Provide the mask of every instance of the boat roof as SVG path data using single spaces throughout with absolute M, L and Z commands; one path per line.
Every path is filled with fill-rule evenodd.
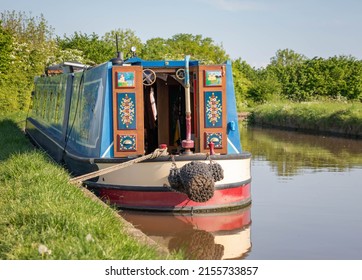
M 185 60 L 144 60 L 140 58 L 135 56 L 125 60 L 121 65 L 133 65 L 142 66 L 146 68 L 181 68 L 185 67 Z M 49 76 L 55 75 L 63 73 L 70 73 L 82 71 L 84 69 L 90 66 L 77 62 L 64 62 L 59 64 L 48 66 L 46 69 L 46 75 Z M 197 60 L 189 60 L 189 66 L 199 66 L 199 61 Z
M 124 61 L 125 64 L 138 65 L 145 67 L 171 67 L 169 68 L 178 67 L 185 67 L 185 60 L 144 60 L 138 57 L 133 57 Z M 199 61 L 195 60 L 190 60 L 189 62 L 189 66 L 197 66 L 199 65 Z

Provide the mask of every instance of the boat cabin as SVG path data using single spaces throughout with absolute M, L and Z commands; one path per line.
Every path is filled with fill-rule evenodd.
M 208 67 L 197 65 L 197 62 L 192 62 L 189 71 L 189 85 L 185 84 L 185 77 L 184 62 L 176 62 L 172 65 L 166 62 L 154 62 L 149 64 L 140 62 L 140 65 L 124 66 L 116 66 L 112 68 L 112 74 L 114 80 L 112 89 L 113 97 L 113 114 L 114 143 L 118 143 L 114 148 L 114 156 L 124 156 L 132 153 L 136 154 L 149 153 L 153 151 L 162 144 L 166 144 L 172 153 L 180 153 L 184 148 L 181 141 L 187 139 L 186 97 L 190 100 L 190 121 L 191 145 L 190 149 L 194 152 L 204 152 L 209 149 L 208 142 L 213 141 L 218 152 L 227 153 L 226 145 L 222 143 L 226 134 L 226 115 L 223 111 L 223 104 L 226 105 L 226 97 L 225 66 L 218 66 Z M 188 85 L 189 88 L 189 97 L 185 94 Z
M 175 61 L 146 61 L 136 57 L 116 63 L 111 61 L 95 67 L 85 67 L 79 72 L 80 64 L 68 65 L 67 71 L 60 71 L 58 75 L 54 75 L 56 70 L 65 68 L 50 67 L 51 75 L 36 78 L 32 113 L 28 119 L 27 130 L 57 161 L 64 160 L 64 157 L 91 158 L 114 158 L 133 157 L 150 153 L 161 145 L 167 145 L 169 154 L 186 154 L 209 153 L 212 144 L 216 154 L 241 154 L 234 89 L 230 62 L 220 65 L 201 65 L 199 61 L 190 60 L 186 55 L 185 60 Z M 70 70 L 77 65 L 77 71 Z

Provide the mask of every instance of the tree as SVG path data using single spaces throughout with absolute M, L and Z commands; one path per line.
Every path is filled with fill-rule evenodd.
M 116 35 L 118 38 L 118 48 L 124 55 L 129 56 L 129 52 L 132 46 L 136 47 L 138 51 L 142 51 L 142 44 L 140 39 L 136 36 L 132 30 L 126 29 L 127 30 L 117 29 L 106 33 L 101 37 L 94 33 L 89 35 L 85 33 L 77 32 L 70 36 L 64 36 L 63 38 L 57 37 L 57 43 L 61 50 L 65 51 L 69 54 L 83 54 L 83 58 L 82 61 L 87 64 L 100 64 L 113 58 L 116 54 Z
M 12 45 L 12 37 L 9 31 L 4 29 L 0 21 L 0 76 L 6 74 L 7 74 L 9 66 L 11 62 L 11 54 L 13 50 Z
M 8 82 L 9 68 L 11 63 L 12 45 L 12 37 L 9 31 L 5 30 L 2 25 L 0 21 L 0 112 L 5 111 L 10 107 L 14 107 L 13 101 L 8 96 L 8 88 L 9 80 Z
M 279 98 L 281 94 L 282 87 L 276 76 L 273 72 L 263 68 L 259 69 L 255 69 L 250 66 L 246 61 L 243 61 L 239 58 L 233 62 L 233 68 L 234 84 L 236 96 L 238 102 L 246 103 L 249 105 L 255 102 L 260 103 L 268 101 Z
M 345 98 L 346 99 L 358 99 L 362 94 L 362 62 L 350 56 L 335 56 L 327 59 L 318 58 L 314 58 L 306 62 L 308 66 L 309 83 L 311 86 L 310 91 L 319 96 L 327 97 L 335 99 Z
M 246 105 L 247 102 L 248 92 L 252 84 L 252 81 L 255 79 L 256 75 L 256 71 L 245 61 L 241 60 L 241 58 L 237 58 L 239 59 L 234 60 L 232 64 L 232 67 L 234 86 L 238 110 L 242 109 L 242 104 Z
M 267 71 L 272 73 L 275 75 L 282 87 L 282 94 L 290 99 L 301 100 L 305 94 L 304 95 L 304 90 L 300 86 L 300 80 L 304 78 L 301 74 L 303 73 L 303 69 L 304 63 L 307 59 L 304 55 L 299 54 L 289 49 L 285 49 L 283 50 L 278 50 L 275 56 L 271 58 L 271 63 L 266 67 Z
M 292 50 L 288 49 L 283 49 L 285 50 L 279 50 L 277 51 L 275 56 L 271 58 L 270 62 L 270 66 L 283 67 L 292 66 L 296 64 L 302 63 L 307 59 L 304 55 L 300 54 L 297 53 Z
M 229 57 L 221 45 L 216 45 L 210 37 L 203 38 L 202 35 L 182 34 L 177 34 L 168 39 L 156 38 L 148 40 L 145 45 L 142 55 L 144 59 L 150 59 L 183 60 L 186 55 L 190 55 L 191 59 L 198 60 L 206 64 L 217 64 L 225 62 Z
M 296 54 L 293 50 L 278 50 L 276 57 L 272 57 L 270 65 L 268 65 L 267 70 L 275 74 L 282 86 L 282 94 L 288 98 L 295 101 L 301 101 L 312 100 L 320 98 L 329 98 L 338 99 L 343 98 L 351 100 L 358 100 L 362 95 L 362 62 L 350 56 L 336 56 L 325 59 L 320 57 L 316 57 L 309 59 L 302 55 Z
M 167 39 L 159 38 L 161 37 L 157 37 L 155 38 L 149 39 L 144 45 L 142 49 L 141 56 L 144 59 L 150 60 L 154 60 L 171 59 L 172 55 L 173 55 L 171 52 L 170 47 L 167 42 Z
M 112 59 L 115 55 L 116 51 L 116 35 L 118 39 L 118 50 L 123 53 L 125 57 L 124 56 L 125 59 L 131 55 L 130 53 L 131 47 L 136 47 L 137 54 L 142 53 L 143 45 L 140 38 L 138 38 L 135 34 L 135 32 L 129 29 L 118 29 L 105 33 L 105 34 L 102 38 L 102 39 L 108 46 L 112 51 L 112 56 L 107 59 Z
M 1 21 L 2 39 L 9 43 L 8 35 L 11 37 L 11 46 L 7 45 L 11 50 L 10 55 L 4 52 L 4 56 L 8 55 L 7 72 L 2 78 L 1 89 L 3 93 L 0 108 L 7 111 L 18 110 L 26 110 L 29 106 L 30 98 L 33 85 L 34 76 L 39 75 L 43 72 L 49 56 L 53 54 L 55 48 L 55 44 L 52 40 L 52 28 L 48 24 L 43 15 L 36 17 L 20 12 L 12 12 L 6 11 L 1 13 Z
M 249 88 L 247 93 L 247 97 L 253 101 L 259 103 L 263 103 L 269 101 L 275 100 L 280 98 L 282 89 L 282 86 L 273 72 L 268 71 L 267 69 L 261 68 L 256 71 L 256 77 L 252 84 Z
M 57 44 L 61 50 L 71 52 L 70 50 L 75 50 L 80 51 L 84 56 L 83 61 L 87 64 L 99 64 L 109 60 L 114 56 L 114 52 L 111 45 L 104 41 L 100 39 L 98 35 L 94 33 L 89 35 L 85 33 L 76 32 L 69 37 L 65 36 L 63 38 L 57 37 Z

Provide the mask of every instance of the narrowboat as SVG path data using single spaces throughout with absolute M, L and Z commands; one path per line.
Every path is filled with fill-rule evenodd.
M 26 120 L 26 133 L 35 144 L 43 149 L 57 162 L 65 166 L 74 177 L 91 173 L 96 174 L 83 180 L 84 185 L 102 199 L 123 209 L 186 212 L 225 210 L 246 207 L 251 203 L 250 187 L 251 183 L 251 154 L 242 150 L 240 139 L 231 65 L 231 61 L 220 65 L 203 65 L 200 61 L 190 60 L 190 56 L 185 56 L 185 60 L 160 60 L 148 61 L 133 55 L 124 60 L 119 53 L 117 57 L 99 65 L 90 67 L 79 63 L 68 62 L 48 67 L 44 75 L 34 78 L 33 106 Z M 146 157 L 157 150 L 163 151 L 156 156 Z M 118 167 L 108 171 L 112 167 Z

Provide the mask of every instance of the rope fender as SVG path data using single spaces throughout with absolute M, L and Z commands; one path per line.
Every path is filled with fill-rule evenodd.
M 214 194 L 215 186 L 215 182 L 222 180 L 224 177 L 224 173 L 221 165 L 210 160 L 210 164 L 202 163 L 204 162 L 193 161 L 178 169 L 174 161 L 168 177 L 171 191 L 180 192 L 186 194 L 188 198 L 196 202 L 205 202 L 212 198 Z

